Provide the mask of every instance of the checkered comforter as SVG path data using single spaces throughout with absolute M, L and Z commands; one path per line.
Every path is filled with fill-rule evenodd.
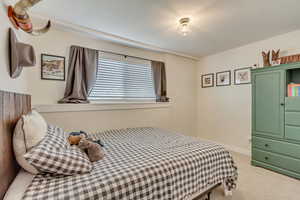
M 222 147 L 216 144 L 198 141 L 194 138 L 185 136 L 154 128 L 131 128 L 129 129 L 113 130 L 95 134 L 93 139 L 101 139 L 105 145 L 106 158 L 93 164 L 94 169 L 89 173 L 81 175 L 67 176 L 36 175 L 24 194 L 23 199 L 88 199 L 119 200 L 123 199 L 128 200 L 180 200 L 189 199 L 191 195 L 196 193 L 202 190 L 211 184 L 224 183 L 227 190 L 235 189 L 237 177 L 237 169 L 229 153 Z

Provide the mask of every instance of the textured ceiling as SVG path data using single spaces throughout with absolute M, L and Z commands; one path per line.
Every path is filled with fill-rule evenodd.
M 33 12 L 52 17 L 61 20 L 118 36 L 131 40 L 196 57 L 204 56 L 243 45 L 277 35 L 295 30 L 300 28 L 300 0 L 44 0 L 33 8 Z M 178 22 L 179 18 L 187 16 L 191 18 L 191 32 L 185 37 L 180 34 L 178 30 Z

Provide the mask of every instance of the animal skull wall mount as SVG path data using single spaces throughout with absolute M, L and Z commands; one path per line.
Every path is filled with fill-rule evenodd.
M 264 67 L 271 66 L 270 61 L 270 51 L 266 52 L 263 51 L 262 53 L 263 59 Z
M 37 36 L 45 33 L 50 30 L 51 25 L 51 21 L 49 20 L 47 24 L 44 28 L 38 29 L 33 29 L 33 26 L 30 18 L 27 12 L 29 8 L 33 7 L 33 6 L 41 1 L 42 0 L 20 0 L 13 6 L 8 6 L 8 16 L 11 22 L 12 22 L 16 29 L 21 29 L 26 32 L 32 35 Z

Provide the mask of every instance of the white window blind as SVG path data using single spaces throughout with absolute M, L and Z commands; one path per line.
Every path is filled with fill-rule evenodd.
M 156 98 L 154 90 L 154 84 L 152 70 L 150 61 L 128 57 L 121 56 L 113 54 L 103 53 L 99 52 L 99 57 L 97 75 L 96 81 L 94 86 L 89 96 L 89 100 L 155 100 Z

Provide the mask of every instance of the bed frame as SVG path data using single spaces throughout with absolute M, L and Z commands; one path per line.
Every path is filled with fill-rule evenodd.
M 6 192 L 18 173 L 20 168 L 16 161 L 13 150 L 12 140 L 14 128 L 17 122 L 22 115 L 27 113 L 31 111 L 31 95 L 19 94 L 11 92 L 0 91 L 0 175 L 1 179 L 0 184 L 0 200 L 3 199 Z M 217 184 L 206 191 L 193 198 L 195 199 L 206 197 L 203 199 L 209 200 L 211 192 L 221 184 Z
M 12 182 L 16 176 L 20 168 L 15 159 L 13 149 L 12 141 L 13 131 L 16 124 L 18 120 L 22 115 L 27 113 L 31 111 L 31 95 L 20 94 L 9 92 L 5 92 L 0 90 L 0 175 L 1 179 L 0 184 L 0 199 L 3 199 L 6 192 Z

